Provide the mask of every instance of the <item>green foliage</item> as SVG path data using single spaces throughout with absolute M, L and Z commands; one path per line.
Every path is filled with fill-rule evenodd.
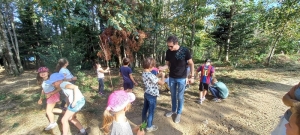
M 73 46 L 69 44 L 62 44 L 64 43 L 56 45 L 51 45 L 47 47 L 39 47 L 37 51 L 37 53 L 45 65 L 54 71 L 58 61 L 61 58 L 67 58 L 68 62 L 69 60 L 69 65 L 67 68 L 74 74 L 76 74 L 81 68 L 81 60 L 83 60 L 84 56 L 84 52 L 78 48 L 73 48 Z
M 0 101 L 5 100 L 7 98 L 7 94 L 5 93 L 0 93 Z
M 80 72 L 80 70 L 77 74 L 78 81 L 77 79 L 76 84 L 77 86 L 78 84 L 79 89 L 83 92 L 91 91 L 92 90 L 91 87 L 95 84 L 97 84 L 97 80 L 96 78 L 89 75 L 87 75 L 83 72 Z

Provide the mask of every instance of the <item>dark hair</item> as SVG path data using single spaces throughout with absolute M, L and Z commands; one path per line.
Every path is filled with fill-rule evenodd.
M 123 65 L 128 65 L 130 61 L 130 59 L 128 58 L 123 58 Z
M 143 62 L 143 67 L 144 69 L 148 69 L 154 67 L 154 66 L 156 63 L 155 59 L 154 59 L 150 57 L 146 58 Z
M 175 36 L 169 36 L 167 40 L 168 43 L 173 42 L 173 44 L 177 44 L 178 42 L 178 38 Z
M 206 63 L 207 62 L 211 62 L 211 60 L 210 59 L 206 59 L 205 62 Z
M 60 60 L 59 58 L 56 68 L 56 72 L 59 72 L 62 67 L 67 63 L 68 63 L 68 60 L 65 58 L 61 58 Z

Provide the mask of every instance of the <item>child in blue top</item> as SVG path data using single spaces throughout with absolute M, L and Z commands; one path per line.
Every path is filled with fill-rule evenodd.
M 129 63 L 130 63 L 130 59 L 128 58 L 124 58 L 123 61 L 123 65 L 120 69 L 120 76 L 124 77 L 123 78 L 123 84 L 124 90 L 128 92 L 132 92 L 133 87 L 134 85 L 132 84 L 138 85 L 138 84 L 134 79 L 132 75 L 132 71 L 130 67 L 128 67 Z
M 212 86 L 209 87 L 210 92 L 211 92 L 214 97 L 213 101 L 218 102 L 220 102 L 222 98 L 223 99 L 224 99 L 228 97 L 229 91 L 226 85 L 222 82 L 217 81 L 217 79 L 216 78 L 212 79 L 212 83 L 211 81 Z
M 142 78 L 145 86 L 144 101 L 144 105 L 142 113 L 142 120 L 143 122 L 147 122 L 147 126 L 146 131 L 149 132 L 155 131 L 159 128 L 158 127 L 152 124 L 154 118 L 154 114 L 156 106 L 157 97 L 159 96 L 159 89 L 158 84 L 163 85 L 164 85 L 165 81 L 164 80 L 164 74 L 165 73 L 161 72 L 162 78 L 160 81 L 155 75 L 151 73 L 152 67 L 155 66 L 155 60 L 152 58 L 148 58 L 144 60 L 143 65 L 144 71 L 142 74 Z M 148 117 L 147 115 L 148 112 Z

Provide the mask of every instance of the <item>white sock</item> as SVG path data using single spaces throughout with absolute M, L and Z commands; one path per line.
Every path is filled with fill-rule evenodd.
M 85 133 L 86 132 L 84 128 L 80 130 L 81 133 Z
M 57 122 L 52 122 L 54 123 L 49 123 L 52 125 L 56 123 Z

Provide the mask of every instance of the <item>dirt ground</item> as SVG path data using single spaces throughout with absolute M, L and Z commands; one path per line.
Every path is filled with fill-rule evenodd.
M 216 73 L 218 80 L 224 82 L 230 90 L 230 94 L 228 98 L 219 103 L 217 103 L 207 100 L 201 105 L 197 104 L 198 92 L 198 81 L 185 91 L 185 103 L 183 113 L 179 124 L 174 123 L 174 117 L 170 118 L 165 117 L 164 114 L 171 110 L 171 101 L 169 92 L 162 91 L 157 103 L 157 107 L 153 123 L 159 127 L 157 131 L 150 133 L 146 133 L 146 135 L 238 135 L 269 135 L 278 122 L 280 118 L 288 107 L 283 104 L 281 100 L 282 96 L 294 85 L 300 81 L 299 75 L 300 71 L 299 66 L 291 68 L 282 68 L 276 69 L 272 68 L 250 69 L 243 69 L 217 68 Z M 45 135 L 50 134 L 57 135 L 61 134 L 61 124 L 52 130 L 44 132 L 44 128 L 48 125 L 48 121 L 45 115 L 45 105 L 38 105 L 37 102 L 41 88 L 35 84 L 36 71 L 27 71 L 19 77 L 7 77 L 1 69 L 0 78 L 0 133 L 3 135 Z M 88 128 L 89 135 L 101 135 L 103 134 L 100 128 L 102 121 L 102 114 L 106 106 L 107 95 L 103 97 L 96 96 L 96 88 L 93 91 L 84 93 L 87 101 L 85 107 L 79 112 L 77 116 L 84 126 Z M 134 90 L 137 98 L 133 105 L 132 110 L 127 113 L 127 117 L 134 123 L 141 123 L 141 115 L 143 103 L 143 92 L 142 85 L 138 85 Z M 71 124 L 71 134 L 75 134 L 79 131 Z M 139 83 L 143 84 L 140 77 L 140 73 L 136 73 L 135 76 Z M 59 124 L 60 115 L 56 115 Z M 206 98 L 211 99 L 210 94 Z

